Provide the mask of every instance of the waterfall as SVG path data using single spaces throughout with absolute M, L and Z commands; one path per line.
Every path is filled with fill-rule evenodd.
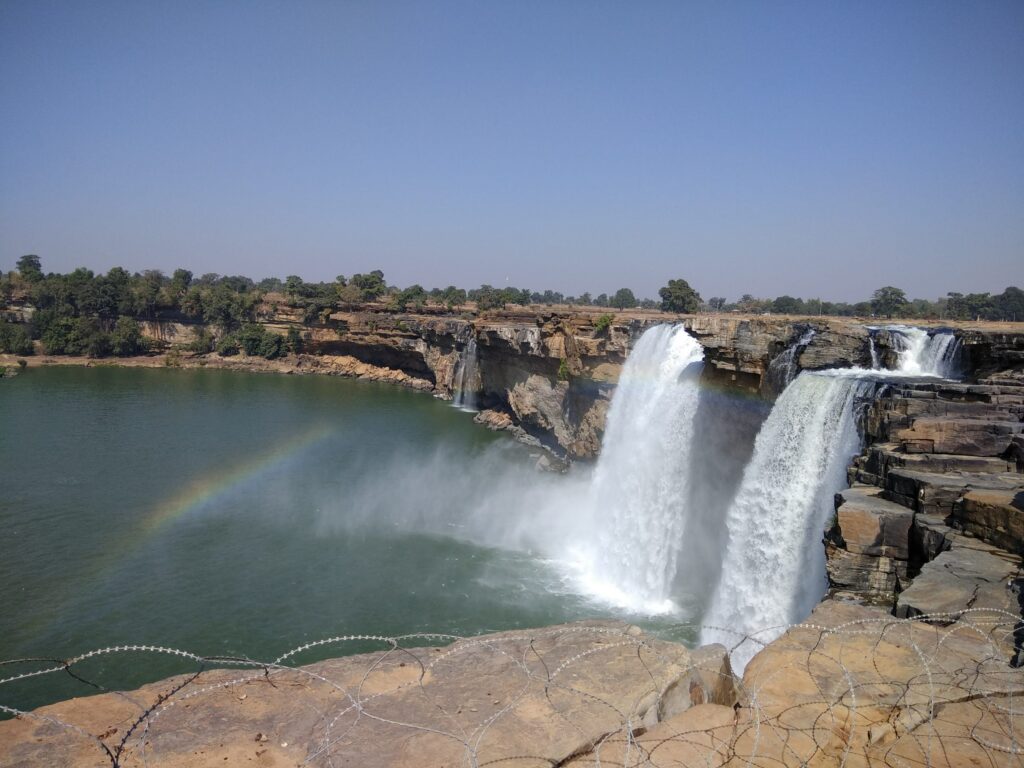
M 959 343 L 951 331 L 938 331 L 931 334 L 921 328 L 897 325 L 887 327 L 894 339 L 898 340 L 899 348 L 899 359 L 897 372 L 906 375 L 949 377 L 955 373 L 955 360 L 959 347 Z
M 475 338 L 470 338 L 461 356 L 453 378 L 454 387 L 453 406 L 465 410 L 476 410 L 476 388 L 478 376 L 477 346 Z
M 694 422 L 699 400 L 699 377 L 704 350 L 681 326 L 658 325 L 645 331 L 626 360 L 608 415 L 602 451 L 589 488 L 590 525 L 576 556 L 583 589 L 612 604 L 649 613 L 673 610 L 670 594 L 680 547 L 686 533 L 690 456 L 694 441 Z
M 728 647 L 739 645 L 731 661 L 740 670 L 762 645 L 742 637 L 755 632 L 757 639 L 766 643 L 781 634 L 786 625 L 802 620 L 826 592 L 825 557 L 821 541 L 824 530 L 833 513 L 833 494 L 846 485 L 846 466 L 860 445 L 852 407 L 859 393 L 873 385 L 837 372 L 814 373 L 802 372 L 780 396 L 757 437 L 754 452 L 726 518 L 729 539 L 724 558 L 722 576 L 703 621 L 702 643 L 721 642 Z
M 869 348 L 871 364 L 871 370 L 877 370 L 881 368 L 881 364 L 875 342 L 875 329 L 869 327 Z
M 956 363 L 960 347 L 960 342 L 952 332 L 944 331 L 932 334 L 922 354 L 922 367 L 934 375 L 946 378 L 952 378 L 956 373 Z
M 815 329 L 807 329 L 798 339 L 779 354 L 770 362 L 764 378 L 764 390 L 773 395 L 778 395 L 791 383 L 797 372 L 796 360 L 800 352 L 808 346 L 815 334 Z

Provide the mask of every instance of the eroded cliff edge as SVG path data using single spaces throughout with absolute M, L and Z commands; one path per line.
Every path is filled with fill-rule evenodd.
M 304 352 L 275 362 L 241 356 L 194 355 L 183 350 L 205 327 L 174 321 L 144 323 L 144 332 L 163 347 L 166 354 L 131 360 L 127 364 L 198 366 L 333 374 L 387 381 L 451 398 L 458 387 L 461 367 L 472 341 L 478 365 L 467 383 L 476 393 L 480 421 L 494 428 L 508 428 L 568 459 L 591 459 L 598 454 L 611 396 L 630 347 L 648 326 L 665 322 L 682 322 L 705 348 L 704 380 L 713 386 L 772 400 L 778 388 L 768 375 L 771 365 L 802 339 L 809 339 L 792 358 L 794 370 L 871 365 L 872 356 L 891 367 L 898 352 L 889 333 L 870 331 L 868 323 L 845 319 L 720 315 L 679 316 L 653 312 L 622 312 L 613 316 L 593 311 L 520 310 L 461 315 L 442 312 L 394 313 L 368 307 L 325 315 L 309 325 L 301 312 L 280 304 L 265 304 L 258 316 L 264 327 L 283 335 L 292 331 L 302 335 Z M 1024 326 L 957 328 L 964 371 L 973 379 L 1002 374 L 1024 366 Z M 73 362 L 65 358 L 40 357 L 29 364 Z

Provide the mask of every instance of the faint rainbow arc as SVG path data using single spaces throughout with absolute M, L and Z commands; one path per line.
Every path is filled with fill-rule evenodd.
M 188 486 L 154 508 L 136 530 L 136 537 L 147 538 L 153 535 L 160 529 L 177 519 L 187 515 L 190 511 L 245 484 L 249 479 L 270 469 L 277 464 L 282 463 L 296 454 L 329 437 L 335 431 L 324 425 L 319 425 L 298 434 L 266 451 L 225 471 L 210 473 L 190 482 Z

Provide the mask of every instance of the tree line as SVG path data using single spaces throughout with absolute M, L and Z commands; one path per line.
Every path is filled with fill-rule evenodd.
M 372 303 L 381 311 L 405 311 L 435 305 L 453 311 L 472 302 L 479 311 L 531 305 L 568 305 L 622 310 L 645 309 L 680 313 L 729 312 L 905 318 L 1024 320 L 1024 292 L 1013 286 L 996 295 L 951 293 L 934 301 L 907 298 L 903 290 L 890 286 L 877 289 L 870 299 L 853 304 L 787 296 L 765 299 L 746 294 L 733 303 L 720 296 L 705 300 L 685 279 L 672 279 L 659 290 L 659 299 L 638 299 L 629 287 L 609 293 L 568 295 L 555 291 L 485 285 L 469 290 L 452 285 L 428 290 L 417 284 L 403 288 L 387 284 L 382 270 L 338 276 L 331 282 L 307 282 L 297 275 L 259 280 L 209 273 L 196 277 L 187 269 L 177 269 L 169 276 L 156 269 L 132 273 L 118 266 L 101 275 L 81 267 L 67 274 L 44 273 L 39 256 L 27 255 L 19 259 L 15 270 L 0 275 L 0 296 L 6 305 L 23 301 L 36 309 L 29 325 L 0 321 L 0 351 L 23 355 L 31 354 L 37 339 L 48 354 L 88 355 L 93 357 L 137 355 L 149 349 L 139 322 L 177 318 L 206 324 L 217 329 L 217 335 L 204 331 L 189 347 L 194 353 L 247 354 L 272 358 L 302 350 L 303 336 L 293 328 L 286 337 L 265 330 L 256 317 L 261 304 L 280 302 L 299 311 L 306 326 L 325 321 L 333 311 Z

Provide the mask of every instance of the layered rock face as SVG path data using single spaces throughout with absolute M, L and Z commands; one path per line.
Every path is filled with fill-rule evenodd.
M 833 592 L 889 607 L 899 616 L 929 615 L 936 621 L 952 622 L 972 608 L 992 608 L 1019 614 L 1021 565 L 1024 552 L 1024 478 L 1020 447 L 1024 434 L 1024 381 L 1019 368 L 1000 371 L 995 385 L 990 378 L 978 384 L 922 383 L 895 384 L 873 402 L 865 418 L 868 447 L 850 470 L 851 488 L 836 495 L 836 520 L 827 538 L 828 572 Z
M 291 309 L 276 307 L 261 319 L 268 328 L 284 335 L 291 327 L 308 334 L 307 350 L 342 373 L 356 369 L 355 362 L 380 371 L 357 374 L 369 378 L 385 378 L 432 391 L 440 397 L 451 398 L 457 389 L 460 366 L 470 341 L 475 341 L 478 373 L 471 383 L 482 411 L 496 411 L 481 420 L 492 425 L 507 424 L 568 459 L 594 458 L 599 452 L 608 406 L 628 351 L 642 332 L 656 323 L 679 322 L 686 326 L 705 348 L 705 378 L 714 384 L 773 397 L 775 393 L 762 387 L 765 375 L 774 360 L 811 329 L 815 334 L 793 362 L 794 370 L 870 364 L 869 332 L 857 323 L 833 319 L 797 320 L 785 318 L 701 315 L 684 317 L 650 312 L 621 312 L 609 324 L 599 323 L 601 314 L 592 310 L 569 313 L 522 311 L 492 312 L 483 317 L 373 312 L 337 312 L 310 328 L 301 325 L 301 316 Z M 401 372 L 401 378 L 383 371 Z
M 803 625 L 793 627 L 752 659 L 741 678 L 734 677 L 725 647 L 708 646 L 691 651 L 620 622 L 587 622 L 462 639 L 447 647 L 397 648 L 302 666 L 260 665 L 173 678 L 126 693 L 109 693 L 61 702 L 0 724 L 0 765 L 122 766 L 300 765 L 375 768 L 450 768 L 454 766 L 618 766 L 664 768 L 683 766 L 819 766 L 852 765 L 1006 766 L 1019 764 L 1024 717 L 1015 702 L 1024 692 L 1024 670 L 1009 666 L 1015 619 L 999 612 L 978 610 L 950 628 L 897 618 L 863 607 L 826 600 Z
M 484 414 L 481 420 L 493 427 L 504 426 L 568 459 L 593 459 L 599 451 L 609 403 L 628 351 L 645 329 L 657 323 L 682 323 L 705 349 L 704 378 L 713 386 L 753 393 L 772 401 L 784 385 L 767 375 L 774 367 L 788 369 L 789 378 L 802 370 L 871 365 L 872 355 L 891 368 L 899 357 L 896 335 L 884 330 L 872 332 L 862 323 L 849 319 L 722 315 L 679 316 L 655 312 L 624 311 L 612 314 L 592 309 L 559 312 L 537 308 L 455 315 L 437 307 L 415 313 L 395 313 L 373 306 L 326 315 L 307 325 L 301 311 L 279 303 L 262 305 L 256 319 L 268 329 L 282 335 L 296 330 L 304 339 L 305 354 L 270 363 L 255 358 L 178 355 L 174 365 L 263 369 L 297 373 L 327 373 L 395 383 L 451 399 L 460 385 L 459 377 L 470 341 L 475 342 L 478 366 L 469 383 Z M 998 331 L 959 330 L 965 370 L 997 378 L 1024 358 L 1024 334 Z M 181 319 L 143 323 L 143 334 L 172 348 L 192 342 L 204 327 Z M 942 439 L 938 426 L 913 439 Z M 998 434 L 999 425 L 986 428 Z

